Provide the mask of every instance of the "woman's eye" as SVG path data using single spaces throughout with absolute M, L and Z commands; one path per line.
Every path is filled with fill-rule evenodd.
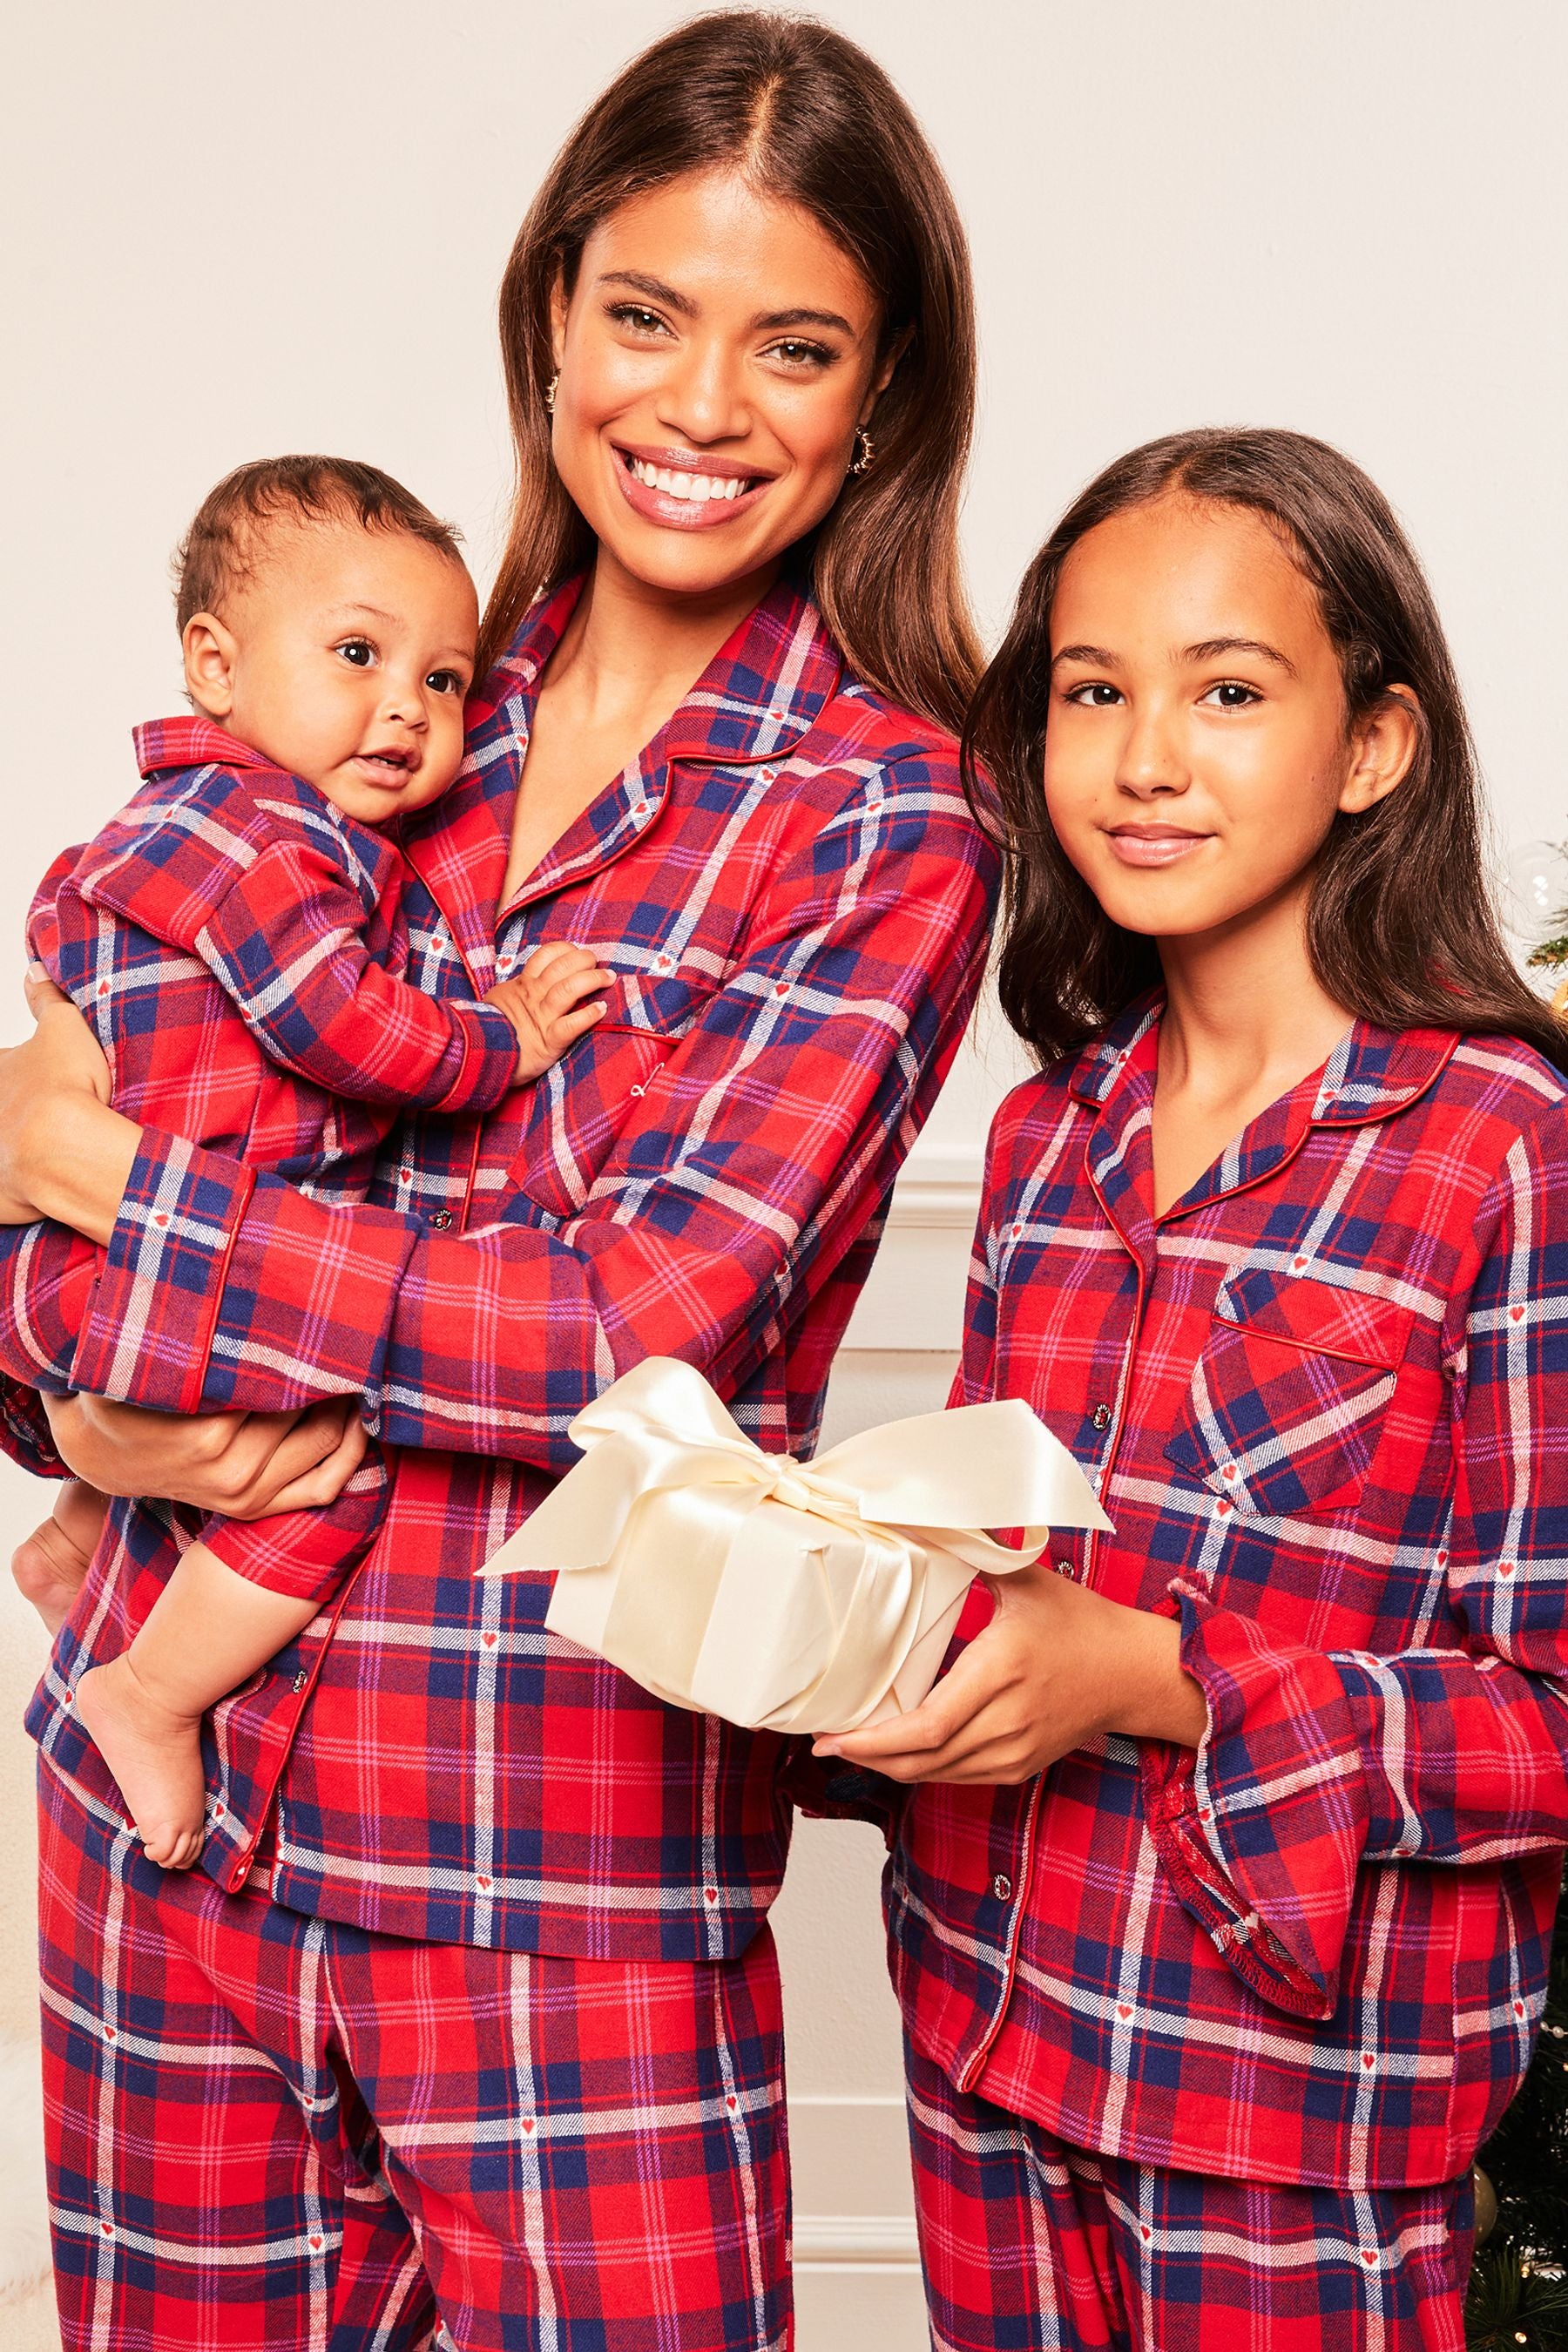
M 1211 688 L 1201 699 L 1205 704 L 1224 709 L 1240 709 L 1263 699 L 1257 688 L 1239 681 L 1224 681 Z
M 465 689 L 463 678 L 452 669 L 439 669 L 428 674 L 425 683 L 438 694 L 461 696 Z
M 798 338 L 787 338 L 768 346 L 768 353 L 780 359 L 792 370 L 820 370 L 833 363 L 838 354 L 822 344 Z
M 354 667 L 367 668 L 373 665 L 374 658 L 374 648 L 368 640 L 357 637 L 342 642 L 335 649 L 342 658 Z
M 1088 681 L 1068 689 L 1065 698 L 1067 701 L 1083 708 L 1112 708 L 1122 699 L 1120 690 L 1107 681 Z
M 635 333 L 652 337 L 665 332 L 665 323 L 657 312 L 644 306 L 629 304 L 610 305 L 608 315 L 614 321 L 627 328 Z

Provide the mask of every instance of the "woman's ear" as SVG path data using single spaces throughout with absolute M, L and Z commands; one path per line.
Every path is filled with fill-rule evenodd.
M 1352 731 L 1352 762 L 1337 804 L 1342 813 L 1359 814 L 1373 806 L 1404 782 L 1416 756 L 1425 720 L 1415 693 L 1405 686 L 1393 686 Z
M 558 261 L 554 268 L 550 295 L 550 311 L 552 371 L 558 374 L 563 364 L 569 299 L 565 285 L 563 270 Z
M 194 615 L 182 633 L 185 688 L 192 703 L 205 715 L 221 722 L 232 712 L 235 693 L 234 676 L 237 643 L 230 630 L 213 614 L 205 612 Z
M 858 422 L 862 428 L 868 425 L 876 403 L 886 390 L 912 340 L 914 330 L 912 326 L 905 329 L 894 339 L 878 361 Z

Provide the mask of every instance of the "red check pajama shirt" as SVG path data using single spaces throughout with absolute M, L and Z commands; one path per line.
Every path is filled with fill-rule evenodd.
M 363 1200 L 385 1135 L 410 1103 L 453 1113 L 490 1108 L 516 1084 L 517 1045 L 511 1024 L 489 1005 L 438 1002 L 406 983 L 409 934 L 401 911 L 404 863 L 394 842 L 337 811 L 321 794 L 208 720 L 178 717 L 133 730 L 142 789 L 91 842 L 57 860 L 31 911 L 29 947 L 90 1021 L 110 1063 L 117 1109 L 268 1170 L 321 1199 Z M 171 1523 L 254 1581 L 303 1599 L 326 1599 L 368 1543 L 384 1504 L 384 1475 L 373 1457 L 333 1507 L 242 1525 L 175 1512 Z M 105 1602 L 134 1627 L 158 1587 L 143 1578 L 137 1588 L 108 1587 Z
M 540 603 L 475 707 L 464 773 L 405 837 L 411 980 L 438 999 L 472 998 L 546 938 L 590 942 L 618 978 L 610 1013 L 555 1068 L 483 1120 L 423 1116 L 406 1122 L 365 1206 L 325 1203 L 228 1157 L 149 1130 L 105 1254 L 44 1226 L 9 1241 L 0 1340 L 12 1449 L 47 1468 L 47 1433 L 28 1388 L 76 1386 L 169 1409 L 295 1406 L 327 1394 L 363 1394 L 374 1432 L 397 1450 L 389 1510 L 372 1553 L 334 1610 L 216 1715 L 207 1874 L 237 1889 L 261 1855 L 282 1938 L 305 1916 L 385 1937 L 609 1964 L 710 1963 L 745 1954 L 780 1884 L 789 1831 L 780 1740 L 661 1706 L 610 1667 L 543 1633 L 548 1578 L 476 1581 L 474 1572 L 575 1456 L 567 1426 L 603 1385 L 652 1352 L 699 1362 L 764 1448 L 810 1450 L 833 1355 L 874 1252 L 893 1178 L 954 1052 L 980 978 L 996 866 L 963 804 L 952 742 L 848 676 L 810 603 L 782 582 L 731 638 L 668 726 L 567 834 L 497 920 L 513 802 L 540 674 L 574 605 L 575 583 Z M 45 1769 L 112 1816 L 116 1798 L 68 1707 L 103 1580 L 63 1633 L 30 1717 Z M 273 2225 L 285 2244 L 299 2220 L 292 2190 L 279 2189 Z M 619 2341 L 561 2324 L 558 2351 Z M 783 2268 L 782 2218 L 773 2215 L 766 2258 Z M 711 2160 L 735 2161 L 723 2125 Z
M 1203 1685 L 1211 1719 L 1199 1751 L 1109 1737 L 1018 1788 L 923 1787 L 905 1809 L 889 1884 L 892 1955 L 925 2116 L 915 2140 L 939 2342 L 982 2343 L 992 2276 L 1045 2229 L 1043 2163 L 1097 2158 L 1127 2210 L 1130 2173 L 1146 2174 L 1171 2212 L 1190 2183 L 1182 2242 L 1198 2264 L 1234 2234 L 1240 2185 L 1335 2192 L 1350 2256 L 1340 2259 L 1319 2210 L 1321 2274 L 1363 2272 L 1382 2327 L 1432 2294 L 1432 2212 L 1467 2227 L 1459 2181 L 1524 2072 L 1542 2007 L 1568 1812 L 1568 1142 L 1563 1079 L 1516 1041 L 1353 1026 L 1323 1070 L 1261 1115 L 1178 1204 L 1153 1219 L 1150 1133 L 1159 1006 L 1153 1003 L 1009 1097 L 993 1131 L 957 1400 L 1022 1395 L 1089 1469 L 1116 1532 L 1058 1541 L 1058 1566 L 1122 1603 L 1180 1615 L 1183 1664 Z M 1191 2342 L 1173 2314 L 1182 2246 L 1143 2244 L 1142 2292 L 1165 2316 L 1137 2342 Z M 1423 2287 L 1392 2263 L 1387 2206 L 1422 2207 Z M 961 2219 L 989 2149 L 996 2209 L 984 2257 Z M 1421 2325 L 1457 2343 L 1458 2284 Z M 1273 2252 L 1258 2222 L 1255 2310 L 1261 2325 Z M 1020 2326 L 1019 2346 L 1098 2341 L 1065 2325 L 1061 2336 Z

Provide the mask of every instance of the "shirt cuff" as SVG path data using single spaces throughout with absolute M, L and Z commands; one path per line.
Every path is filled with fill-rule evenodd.
M 442 1008 L 453 1015 L 463 1048 L 459 1068 L 450 1086 L 433 1108 L 444 1113 L 476 1112 L 494 1108 L 519 1082 L 519 1038 L 511 1023 L 497 1007 L 480 1003 Z
M 1359 1735 L 1353 1707 L 1330 1657 L 1303 1650 L 1273 1651 L 1257 1622 L 1215 1606 L 1205 1596 L 1180 1583 L 1173 1589 L 1182 1614 L 1181 1664 L 1204 1690 L 1210 1723 L 1195 1756 L 1150 1748 L 1144 1759 L 1145 1799 L 1151 1832 L 1179 1897 L 1238 1978 L 1272 2006 L 1321 2019 L 1332 2013 L 1364 1836 Z
M 165 1411 L 193 1412 L 202 1409 L 204 1383 L 233 1244 L 254 1186 L 254 1173 L 240 1162 L 148 1129 L 132 1169 L 73 1360 L 71 1383 L 78 1391 Z

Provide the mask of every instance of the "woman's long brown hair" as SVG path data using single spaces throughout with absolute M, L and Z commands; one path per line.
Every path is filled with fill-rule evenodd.
M 1071 505 L 1025 574 L 1006 637 L 982 678 L 964 732 L 964 772 L 973 807 L 1004 849 L 1005 881 L 997 985 L 1005 1015 L 1042 1064 L 1084 1043 L 1161 976 L 1154 941 L 1112 923 L 1065 855 L 1047 815 L 1042 782 L 1050 688 L 1052 608 L 1065 561 L 1075 545 L 1104 520 L 1174 490 L 1203 502 L 1245 507 L 1269 521 L 1314 586 L 1341 669 L 1349 724 L 1366 715 L 1395 685 L 1410 688 L 1420 707 L 1422 733 L 1414 765 L 1399 788 L 1364 813 L 1337 814 L 1318 861 L 1308 909 L 1308 949 L 1317 981 L 1340 1005 L 1385 1030 L 1429 1026 L 1521 1037 L 1560 1068 L 1568 1069 L 1568 1031 L 1512 967 L 1495 913 L 1485 871 L 1477 758 L 1452 659 L 1422 567 L 1387 500 L 1352 461 L 1324 442 L 1283 430 L 1206 429 L 1163 437 L 1136 449 L 1104 470 Z
M 757 188 L 805 208 L 849 257 L 880 301 L 882 351 L 909 337 L 871 421 L 875 467 L 848 479 L 808 551 L 813 592 L 828 629 L 855 673 L 892 699 L 957 732 L 981 664 L 961 571 L 956 520 L 973 423 L 976 354 L 967 244 L 944 175 L 911 112 L 882 69 L 851 40 L 821 24 L 739 9 L 697 17 L 650 47 L 603 92 L 565 141 L 520 229 L 502 283 L 500 330 L 518 474 L 509 539 L 481 630 L 480 671 L 506 646 L 536 592 L 589 562 L 595 542 L 552 462 L 545 391 L 552 373 L 550 300 L 558 274 L 570 294 L 584 243 L 596 224 L 626 199 L 690 173 L 732 165 Z

